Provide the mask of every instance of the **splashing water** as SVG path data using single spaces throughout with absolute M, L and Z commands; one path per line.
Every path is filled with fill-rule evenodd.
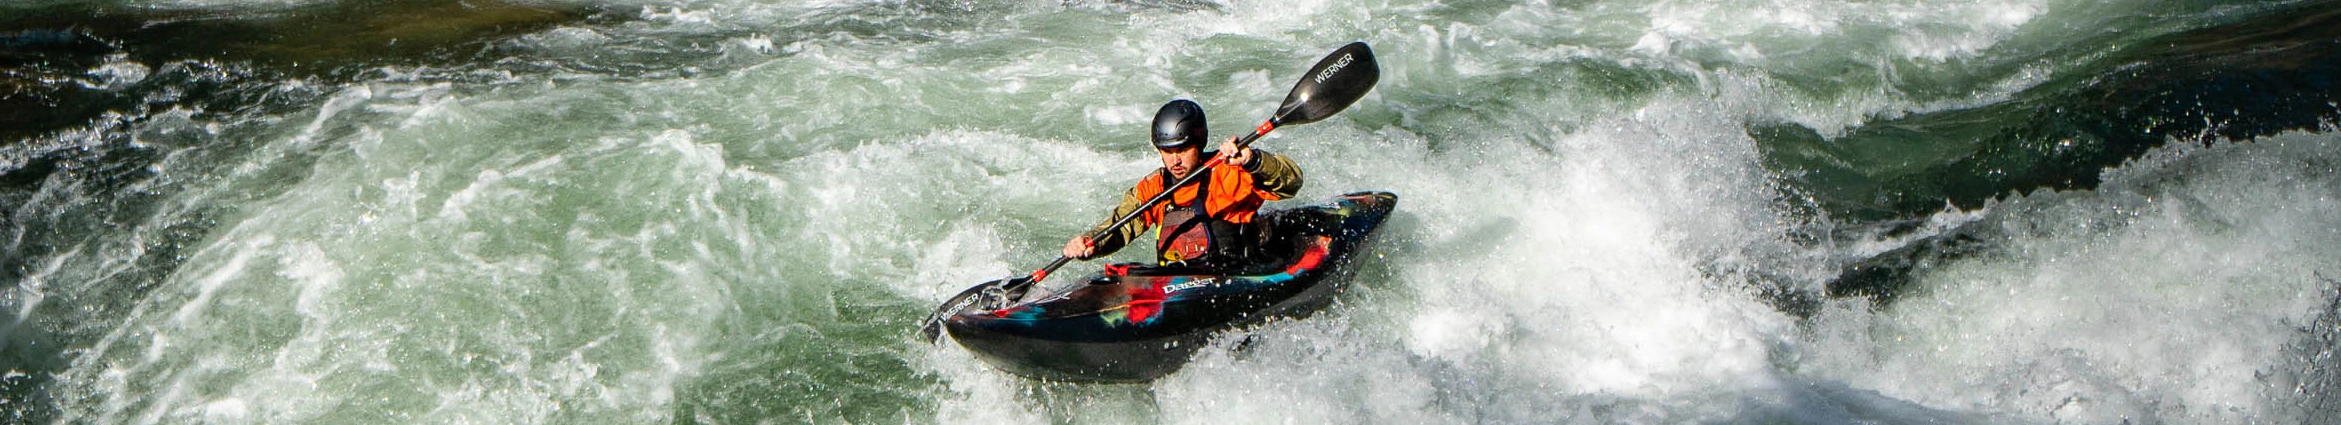
M 2183 51 L 2164 40 L 2322 20 L 2330 4 L 2004 1 L 1949 4 L 1801 0 L 1700 2 L 753 2 L 706 0 L 503 5 L 591 12 L 516 34 L 480 33 L 431 51 L 362 59 L 303 53 L 330 72 L 189 51 L 142 51 L 137 37 L 89 33 L 125 50 L 72 82 L 139 105 L 6 147 L 10 274 L 6 393 L 12 419 L 69 423 L 2123 423 L 2321 423 L 2329 420 L 2341 197 L 2341 137 L 2329 124 L 2238 136 L 2175 116 L 2084 115 L 2165 130 L 2120 163 L 2070 163 L 2070 150 L 2120 150 L 2102 128 L 2056 127 L 2105 93 L 2132 93 L 2117 77 L 2257 51 L 2211 42 Z M 1378 89 L 1339 118 L 1273 133 L 1258 145 L 1296 159 L 1309 175 L 1301 202 L 1352 190 L 1390 190 L 1406 198 L 1340 302 L 1320 315 L 1221 334 L 1182 371 L 1146 386 L 1030 382 L 988 369 L 958 347 L 916 341 L 918 316 L 962 287 L 1040 265 L 1155 163 L 1139 142 L 1149 111 L 1174 96 L 1203 102 L 1220 134 L 1250 127 L 1318 53 L 1354 39 L 1373 43 L 1384 68 Z M 2093 185 L 1985 187 L 1992 200 L 1910 211 L 1883 195 L 1932 194 L 1934 180 L 2041 170 Z M 147 5 L 234 21 L 318 10 L 335 2 L 183 1 Z M 2334 99 L 2324 65 L 2213 60 L 2239 73 L 2304 80 L 2283 95 Z M 1853 267 L 1907 258 L 1875 296 L 1829 296 Z M 117 4 L 63 1 L 11 6 L 1 18 Z M 1952 129 L 2017 128 L 2014 146 Z M 2260 86 L 2208 80 L 2202 99 Z M 1981 157 L 2019 159 L 1975 170 L 1944 165 Z M 2298 34 L 2284 45 L 2323 46 L 2336 41 Z

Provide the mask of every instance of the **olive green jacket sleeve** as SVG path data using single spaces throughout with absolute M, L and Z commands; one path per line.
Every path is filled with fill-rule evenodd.
M 1300 168 L 1287 157 L 1260 149 L 1253 149 L 1256 158 L 1245 166 L 1255 180 L 1255 187 L 1275 196 L 1266 200 L 1274 200 L 1289 199 L 1297 195 L 1302 186 L 1303 176 Z
M 1254 160 L 1246 164 L 1245 170 L 1254 178 L 1255 188 L 1274 196 L 1268 200 L 1286 199 L 1297 195 L 1303 183 L 1303 176 L 1299 168 L 1288 157 L 1260 149 L 1253 149 Z M 1122 226 L 1099 236 L 1093 242 L 1095 247 L 1092 256 L 1080 259 L 1087 260 L 1112 254 L 1143 234 L 1150 226 L 1139 220 L 1132 220 Z M 1115 220 L 1138 210 L 1145 200 L 1138 197 L 1138 188 L 1134 186 L 1125 192 L 1116 208 L 1102 221 L 1090 230 L 1089 234 L 1097 234 Z M 1145 178 L 1152 178 L 1162 172 L 1158 169 Z

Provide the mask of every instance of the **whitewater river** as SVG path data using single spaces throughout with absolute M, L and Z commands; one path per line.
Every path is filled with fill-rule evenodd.
M 0 15 L 0 311 L 0 422 L 89 424 L 1148 423 L 1512 424 L 1845 423 L 1910 424 L 2330 424 L 2341 420 L 2341 127 L 2341 3 L 2331 1 L 2049 0 L 1058 1 L 778 0 L 10 0 Z M 1383 74 L 1373 93 L 1334 119 L 1280 129 L 1257 145 L 1293 158 L 1308 176 L 1299 203 L 1355 190 L 1392 190 L 1402 199 L 1346 292 L 1324 313 L 1223 335 L 1180 372 L 1146 385 L 1041 384 L 989 369 L 955 344 L 926 345 L 914 329 L 924 313 L 962 287 L 1040 267 L 1157 162 L 1143 140 L 1153 110 L 1172 97 L 1199 100 L 1222 136 L 1266 119 L 1302 70 L 1332 48 L 1361 39 L 1378 52 Z

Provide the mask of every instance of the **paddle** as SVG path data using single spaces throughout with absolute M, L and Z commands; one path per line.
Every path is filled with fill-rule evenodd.
M 1345 109 L 1366 94 L 1378 80 L 1378 66 L 1369 46 L 1363 42 L 1354 42 L 1337 49 L 1310 68 L 1293 88 L 1274 115 L 1236 142 L 1239 147 L 1246 146 L 1280 126 L 1313 123 L 1329 117 Z M 939 340 L 941 323 L 952 314 L 982 299 L 1003 300 L 1018 296 L 1074 258 L 1062 255 L 1044 267 L 1028 275 L 982 283 L 961 292 L 932 313 L 922 326 L 922 334 L 932 343 Z M 1196 181 L 1213 167 L 1224 163 L 1225 155 L 1215 157 L 1147 201 L 1135 210 L 1087 237 L 1093 241 L 1113 229 L 1119 228 L 1170 197 L 1177 189 Z

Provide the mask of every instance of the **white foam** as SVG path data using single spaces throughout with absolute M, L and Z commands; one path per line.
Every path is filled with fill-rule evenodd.
M 1506 338 L 1506 325 L 1496 312 L 1486 311 L 1465 311 L 1446 309 L 1421 314 L 1408 324 L 1410 332 L 1404 339 L 1410 352 L 1415 355 L 1455 362 L 1476 360 L 1471 358 L 1491 345 Z
M 88 71 L 87 74 L 98 79 L 98 81 L 81 83 L 86 87 L 99 90 L 119 90 L 142 81 L 151 74 L 152 69 L 145 64 L 129 60 L 127 54 L 115 54 L 107 56 L 106 62 Z
M 246 269 L 246 264 L 263 248 L 273 242 L 269 239 L 263 238 L 256 241 L 236 247 L 235 253 L 224 263 L 196 282 L 194 298 L 179 306 L 171 321 L 184 326 L 196 324 L 203 311 L 212 304 L 212 300 L 223 287 L 243 273 Z M 152 352 L 148 361 L 154 361 L 152 356 L 159 355 L 159 352 Z
M 2267 377 L 2284 375 L 2297 327 L 2312 320 L 2332 289 L 2315 274 L 2341 266 L 2325 241 L 2341 238 L 2341 204 L 2331 194 L 2341 189 L 2330 170 L 2308 165 L 2331 160 L 2341 136 L 2300 133 L 2205 149 L 2172 147 L 2111 172 L 2099 191 L 2069 193 L 2038 193 L 1999 204 L 1981 225 L 2009 232 L 1992 240 L 1995 253 L 1957 259 L 1919 273 L 1900 301 L 1875 314 L 1853 305 L 1827 310 L 1813 333 L 1819 339 L 1804 370 L 1938 408 L 1972 409 L 2030 418 L 2106 422 L 2142 417 L 2182 423 L 2282 422 L 2289 407 L 2284 398 L 2270 399 Z
M 210 423 L 236 423 L 246 421 L 249 414 L 249 408 L 243 400 L 238 398 L 227 398 L 207 403 L 204 407 L 203 421 Z

